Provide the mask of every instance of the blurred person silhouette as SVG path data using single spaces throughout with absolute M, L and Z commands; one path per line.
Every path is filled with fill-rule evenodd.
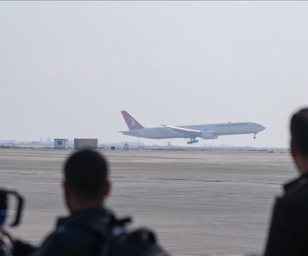
M 284 185 L 284 195 L 277 198 L 273 208 L 272 218 L 267 241 L 265 248 L 264 256 L 295 256 L 308 255 L 308 108 L 304 108 L 293 114 L 290 124 L 291 141 L 290 144 L 290 149 L 292 157 L 299 174 L 298 178 Z
M 53 255 L 62 256 L 66 255 L 82 256 L 96 256 L 110 255 L 115 256 L 128 255 L 132 256 L 137 255 L 166 256 L 168 255 L 158 244 L 154 233 L 150 229 L 141 228 L 130 232 L 126 231 L 125 226 L 129 219 L 117 219 L 113 213 L 104 207 L 104 202 L 110 191 L 110 184 L 108 176 L 108 164 L 104 157 L 95 150 L 85 149 L 74 153 L 67 159 L 64 168 L 64 177 L 63 188 L 66 205 L 70 212 L 70 216 L 63 218 L 59 218 L 56 229 L 47 237 L 40 247 L 36 248 L 20 240 L 15 240 L 11 237 L 14 248 L 14 256 L 29 255 L 42 256 Z

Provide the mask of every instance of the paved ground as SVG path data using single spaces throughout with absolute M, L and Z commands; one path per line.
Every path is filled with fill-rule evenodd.
M 253 252 L 262 253 L 274 196 L 281 192 L 281 184 L 297 175 L 288 152 L 226 151 L 191 151 L 137 150 L 124 151 L 120 150 L 111 151 L 103 150 L 110 163 L 113 186 L 112 196 L 108 199 L 107 204 L 110 208 L 114 209 L 119 216 L 134 215 L 134 226 L 149 226 L 157 232 L 162 245 L 170 251 L 172 255 L 210 255 L 243 255 Z M 22 225 L 11 231 L 16 235 L 38 244 L 52 229 L 57 215 L 67 213 L 62 200 L 61 183 L 62 178 L 61 169 L 65 159 L 72 151 L 62 151 L 38 149 L 0 149 L 0 186 L 20 191 L 27 199 Z

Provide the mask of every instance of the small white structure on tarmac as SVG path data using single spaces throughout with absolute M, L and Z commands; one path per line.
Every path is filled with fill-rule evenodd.
M 68 147 L 68 139 L 54 139 L 54 149 L 67 149 Z
M 74 141 L 74 149 L 85 149 L 83 148 L 92 149 L 97 149 L 98 145 L 98 139 L 86 138 L 75 138 Z

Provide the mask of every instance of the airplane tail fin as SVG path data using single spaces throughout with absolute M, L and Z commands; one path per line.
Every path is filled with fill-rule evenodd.
M 123 117 L 130 131 L 131 130 L 135 130 L 144 128 L 140 123 L 133 118 L 130 114 L 125 111 L 121 111 Z

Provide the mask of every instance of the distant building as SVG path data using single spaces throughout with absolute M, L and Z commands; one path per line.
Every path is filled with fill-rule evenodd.
M 86 138 L 75 138 L 74 141 L 74 149 L 85 149 L 83 148 L 92 149 L 97 149 L 98 145 L 98 139 Z
M 54 149 L 67 149 L 68 147 L 68 139 L 54 139 Z

